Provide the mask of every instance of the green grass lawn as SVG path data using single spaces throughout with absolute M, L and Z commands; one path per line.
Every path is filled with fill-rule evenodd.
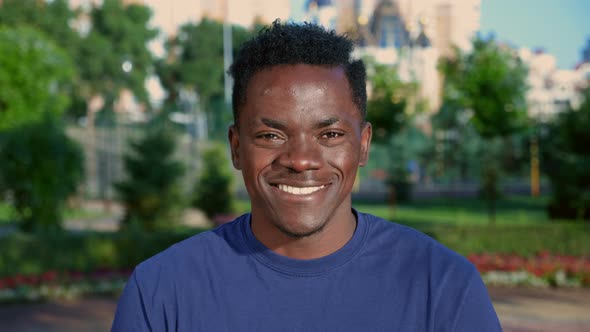
M 436 199 L 423 200 L 400 204 L 394 208 L 386 205 L 352 204 L 360 211 L 370 213 L 389 220 L 404 224 L 439 224 L 468 225 L 482 225 L 489 224 L 488 207 L 485 201 L 477 199 L 449 199 L 440 198 Z M 520 196 L 512 196 L 503 198 L 497 202 L 496 211 L 496 225 L 525 225 L 545 223 L 550 222 L 545 209 L 548 198 L 544 197 L 535 198 Z
M 354 207 L 362 212 L 373 214 L 382 218 L 404 224 L 442 224 L 465 225 L 484 225 L 489 223 L 486 201 L 476 199 L 449 199 L 439 198 L 437 199 L 420 200 L 409 203 L 400 204 L 394 208 L 384 204 L 353 203 Z M 521 225 L 545 223 L 549 222 L 545 207 L 549 197 L 543 197 L 535 198 L 522 196 L 508 196 L 498 201 L 496 215 L 496 225 Z M 83 209 L 67 209 L 64 213 L 64 219 L 92 219 L 106 216 L 105 212 Z M 11 222 L 13 218 L 13 208 L 6 203 L 0 202 L 0 224 Z M 234 213 L 242 214 L 250 211 L 250 202 L 245 200 L 239 200 L 234 203 Z
M 404 224 L 439 224 L 468 225 L 485 225 L 489 223 L 487 205 L 485 201 L 477 199 L 450 199 L 439 198 L 435 199 L 420 200 L 409 203 L 400 204 L 394 208 L 385 204 L 377 204 L 357 203 L 353 202 L 353 206 L 359 211 L 376 215 L 385 219 Z M 544 223 L 548 223 L 549 219 L 545 209 L 548 197 L 540 197 L 536 198 L 521 196 L 508 196 L 498 201 L 496 209 L 496 225 L 526 225 Z M 241 200 L 235 203 L 234 210 L 239 214 L 248 212 L 250 208 L 249 202 Z
M 79 209 L 66 209 L 64 212 L 64 219 L 95 219 L 109 216 L 109 214 L 101 211 L 92 210 L 77 208 Z M 0 225 L 9 223 L 13 222 L 14 218 L 14 210 L 12 206 L 4 202 L 0 202 Z
M 590 225 L 576 221 L 550 221 L 545 210 L 549 197 L 507 196 L 497 202 L 496 221 L 493 226 L 489 222 L 486 202 L 478 199 L 447 199 L 441 198 L 416 201 L 399 205 L 393 208 L 384 204 L 353 203 L 353 206 L 361 212 L 370 213 L 386 219 L 418 229 L 459 253 L 466 255 L 473 253 L 515 253 L 528 257 L 544 250 L 554 253 L 582 256 L 590 255 Z M 241 213 L 249 211 L 249 201 L 237 201 L 235 207 L 235 211 Z

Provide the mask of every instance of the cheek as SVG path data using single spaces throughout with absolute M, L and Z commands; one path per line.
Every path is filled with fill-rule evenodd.
M 256 148 L 243 149 L 244 157 L 242 161 L 243 172 L 247 173 L 251 176 L 258 176 L 263 170 L 272 165 L 273 161 L 276 157 L 276 153 L 272 150 Z
M 339 177 L 341 177 L 345 181 L 353 181 L 358 169 L 359 165 L 359 159 L 357 153 L 353 153 L 349 150 L 335 153 L 328 159 L 328 162 L 332 168 L 336 169 Z

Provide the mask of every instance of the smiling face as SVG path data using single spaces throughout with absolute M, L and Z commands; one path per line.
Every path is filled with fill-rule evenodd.
M 355 220 L 351 210 L 350 195 L 358 168 L 367 162 L 371 133 L 371 126 L 364 122 L 358 109 L 353 102 L 347 78 L 342 68 L 305 65 L 281 65 L 258 72 L 250 80 L 246 94 L 246 101 L 239 109 L 239 124 L 230 128 L 229 136 L 234 166 L 242 171 L 245 184 L 251 200 L 253 233 L 265 244 L 265 239 L 289 238 L 294 239 L 308 237 L 320 233 L 345 234 L 345 229 L 354 230 Z

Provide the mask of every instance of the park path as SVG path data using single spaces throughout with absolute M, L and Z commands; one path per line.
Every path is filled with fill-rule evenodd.
M 516 288 L 490 288 L 490 293 L 505 332 L 547 332 L 552 331 L 567 332 L 590 331 L 590 289 L 550 289 Z M 70 301 L 30 304 L 8 305 L 0 306 L 0 332 L 72 332 L 76 331 L 95 332 L 109 331 L 116 305 L 116 299 L 109 297 L 92 297 Z

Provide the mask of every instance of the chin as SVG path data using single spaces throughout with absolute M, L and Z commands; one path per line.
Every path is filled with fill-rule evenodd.
M 324 229 L 325 223 L 320 223 L 312 222 L 308 224 L 302 223 L 301 219 L 291 222 L 276 222 L 274 223 L 278 230 L 282 233 L 292 238 L 303 238 L 311 236 L 321 232 Z

